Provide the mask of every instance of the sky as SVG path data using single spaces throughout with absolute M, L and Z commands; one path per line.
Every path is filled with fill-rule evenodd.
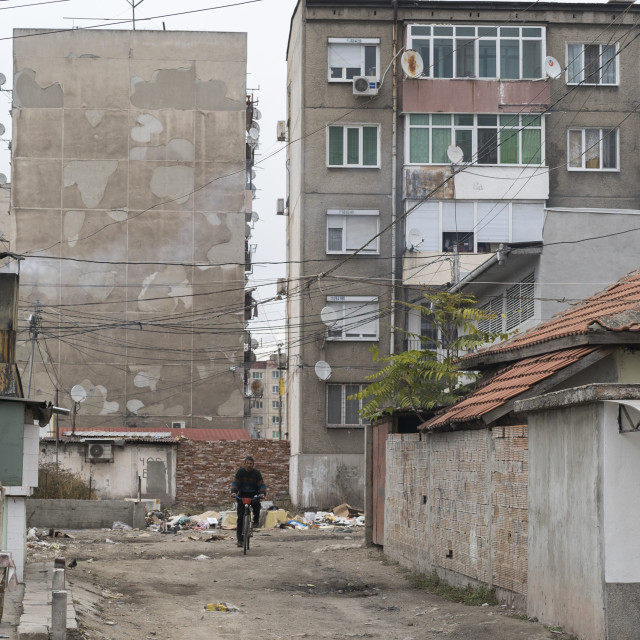
M 276 121 L 286 119 L 286 50 L 290 21 L 296 0 L 184 0 L 179 3 L 168 0 L 135 0 L 136 30 L 182 30 L 244 32 L 248 33 L 248 64 L 247 88 L 257 98 L 260 112 L 260 148 L 256 157 L 256 178 L 257 196 L 253 203 L 260 220 L 255 223 L 251 243 L 257 245 L 253 259 L 254 265 L 248 286 L 257 288 L 253 296 L 259 301 L 273 298 L 276 293 L 275 280 L 286 275 L 286 217 L 276 215 L 276 200 L 286 196 L 285 162 L 286 158 L 285 144 L 276 140 Z M 132 20 L 132 9 L 128 0 L 66 0 L 53 2 L 44 0 L 0 0 L 0 71 L 7 79 L 0 92 L 0 123 L 7 127 L 0 146 L 0 172 L 11 178 L 9 142 L 11 137 L 12 33 L 15 28 L 104 28 L 131 29 L 130 22 L 109 26 L 114 21 Z M 284 302 L 271 302 L 259 306 L 259 318 L 251 323 L 252 334 L 263 346 L 258 351 L 260 358 L 276 352 L 278 342 L 284 343 Z M 170 15 L 190 11 L 181 15 Z

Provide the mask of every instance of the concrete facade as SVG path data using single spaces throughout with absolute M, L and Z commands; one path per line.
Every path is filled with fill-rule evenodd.
M 627 4 L 485 3 L 405 2 L 391 3 L 357 0 L 336 4 L 327 0 L 301 0 L 292 17 L 288 53 L 288 90 L 289 190 L 287 195 L 289 283 L 288 307 L 289 377 L 288 409 L 293 457 L 304 457 L 305 463 L 292 463 L 292 499 L 304 505 L 302 470 L 316 455 L 318 461 L 345 452 L 361 456 L 363 440 L 360 424 L 333 425 L 330 419 L 331 384 L 362 385 L 375 368 L 369 348 L 375 344 L 382 355 L 415 346 L 392 326 L 420 333 L 419 317 L 404 313 L 395 300 L 417 301 L 428 287 L 447 287 L 467 277 L 481 305 L 500 304 L 497 314 L 511 314 L 502 330 L 523 330 L 628 272 L 635 264 L 635 218 L 640 211 L 635 144 L 637 123 L 632 107 L 640 98 L 634 77 L 638 52 L 637 7 Z M 472 39 L 493 38 L 516 14 L 518 27 L 502 34 L 516 39 L 523 52 L 534 37 L 538 67 L 525 73 L 527 55 L 521 53 L 519 72 L 495 77 L 473 70 L 438 73 L 433 45 L 422 77 L 409 79 L 394 56 L 403 48 L 420 48 L 419 34 L 430 42 L 432 27 Z M 575 78 L 566 70 L 576 57 L 574 47 L 598 46 L 598 56 L 613 45 L 613 76 L 590 83 L 583 68 Z M 569 131 L 612 131 L 611 156 L 605 161 L 598 146 L 598 167 L 582 161 L 588 150 L 585 142 L 576 157 L 576 135 Z M 450 134 L 449 143 L 465 147 L 463 162 L 454 165 L 428 145 Z M 331 245 L 349 233 L 350 223 L 377 215 L 353 247 Z M 376 127 L 377 161 L 364 162 L 364 129 Z M 371 96 L 355 96 L 351 77 L 367 74 L 376 89 Z M 333 155 L 340 126 L 351 139 L 342 164 Z M 554 55 L 563 71 L 557 79 L 546 76 L 543 59 Z M 508 126 L 519 133 L 515 160 L 502 155 L 509 143 Z M 485 118 L 494 118 L 497 138 L 480 143 Z M 336 310 L 339 295 L 345 305 L 326 327 L 320 315 L 324 306 Z M 319 380 L 312 368 L 320 359 L 331 365 L 331 379 Z M 357 327 L 377 314 L 378 328 L 367 337 L 358 335 Z M 366 57 L 365 46 L 375 49 L 376 67 L 365 74 Z M 527 256 L 514 253 L 524 247 L 544 248 Z M 494 144 L 496 161 L 480 157 Z M 360 295 L 361 315 L 348 314 Z M 346 324 L 353 328 L 352 335 L 335 337 Z M 462 245 L 457 257 L 451 247 L 452 238 Z M 490 32 L 463 32 L 476 27 L 495 28 Z M 588 258 L 604 252 L 602 266 Z M 505 267 L 484 270 L 499 258 Z M 443 135 L 443 118 L 449 118 L 448 133 Z M 614 230 L 623 234 L 593 240 Z M 510 116 L 519 119 L 515 125 L 504 124 Z M 424 148 L 412 146 L 426 139 L 430 141 Z M 361 59 L 352 51 L 361 46 Z
M 245 219 L 251 212 L 246 183 L 246 35 L 229 33 L 77 30 L 45 34 L 37 30 L 18 30 L 14 42 L 14 84 L 11 210 L 17 226 L 13 249 L 28 256 L 22 267 L 21 305 L 26 309 L 40 301 L 40 331 L 48 346 L 34 364 L 33 397 L 56 397 L 58 405 L 71 406 L 70 388 L 82 384 L 88 399 L 79 406 L 78 423 L 84 426 L 170 426 L 175 420 L 189 427 L 243 428 L 244 409 Z M 19 345 L 19 362 L 28 360 L 27 344 Z
M 156 499 L 165 504 L 175 503 L 176 491 L 177 443 L 145 443 L 123 440 L 110 443 L 112 455 L 103 461 L 95 461 L 90 458 L 89 451 L 92 441 L 80 442 L 61 440 L 56 454 L 56 442 L 48 439 L 40 443 L 40 463 L 53 463 L 58 462 L 61 467 L 79 476 L 92 487 L 92 497 L 102 500 L 113 500 L 137 497 L 139 477 L 142 498 Z

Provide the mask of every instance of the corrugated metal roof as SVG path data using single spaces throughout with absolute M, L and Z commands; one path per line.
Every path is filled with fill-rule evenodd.
M 505 369 L 487 381 L 475 391 L 423 424 L 421 428 L 427 430 L 437 429 L 455 423 L 462 423 L 478 420 L 491 411 L 499 407 L 512 398 L 530 389 L 538 383 L 596 350 L 599 347 L 582 347 L 552 353 L 525 359 Z
M 214 441 L 249 440 L 250 436 L 246 429 L 229 429 L 165 428 L 132 430 L 115 427 L 106 427 L 104 428 L 90 428 L 76 429 L 74 437 L 83 438 L 110 439 L 126 439 L 144 441 L 174 441 L 180 438 L 202 441 Z M 63 436 L 68 437 L 72 435 L 71 429 L 66 429 L 62 432 Z
M 565 337 L 589 333 L 594 330 L 594 323 L 597 323 L 600 330 L 616 331 L 640 331 L 640 271 L 635 271 L 604 290 L 558 313 L 549 320 L 512 339 L 469 355 L 472 360 L 482 354 L 506 352 Z

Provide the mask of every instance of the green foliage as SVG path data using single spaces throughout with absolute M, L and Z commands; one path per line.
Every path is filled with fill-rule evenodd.
M 89 484 L 78 474 L 70 471 L 62 467 L 57 467 L 55 463 L 44 463 L 39 466 L 38 475 L 38 487 L 34 491 L 31 497 L 43 499 L 91 499 L 91 492 Z
M 483 332 L 477 327 L 481 321 L 494 318 L 495 314 L 489 313 L 475 307 L 476 299 L 472 296 L 438 291 L 425 295 L 423 304 L 404 304 L 407 308 L 416 310 L 429 319 L 433 328 L 433 338 L 425 337 L 405 332 L 411 337 L 421 341 L 423 350 L 411 350 L 381 358 L 377 346 L 372 347 L 374 361 L 383 364 L 381 369 L 367 378 L 371 382 L 361 392 L 349 398 L 364 400 L 361 416 L 371 421 L 399 409 L 409 409 L 416 413 L 453 403 L 464 391 L 463 385 L 475 381 L 479 374 L 459 369 L 459 356 L 482 345 L 507 338 L 507 334 Z
M 471 606 L 480 606 L 484 604 L 494 605 L 498 604 L 495 589 L 481 586 L 474 587 L 469 584 L 464 587 L 458 587 L 452 586 L 441 580 L 437 573 L 433 571 L 430 575 L 412 574 L 412 586 L 422 589 L 451 601 L 462 603 Z

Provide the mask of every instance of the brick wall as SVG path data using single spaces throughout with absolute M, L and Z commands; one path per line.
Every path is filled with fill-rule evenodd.
M 404 565 L 425 573 L 438 569 L 459 584 L 474 581 L 492 585 L 518 596 L 526 596 L 527 583 L 528 471 L 528 443 L 526 425 L 473 431 L 462 431 L 450 433 L 390 435 L 387 440 L 386 463 L 384 550 L 388 556 Z
M 181 505 L 203 505 L 207 507 L 217 507 L 229 505 L 231 483 L 237 470 L 242 464 L 246 455 L 252 455 L 256 462 L 256 468 L 261 471 L 267 487 L 267 500 L 274 500 L 276 496 L 288 496 L 289 488 L 289 467 L 290 445 L 288 441 L 251 440 L 247 441 L 222 441 L 208 442 L 187 440 L 179 442 L 176 467 L 176 502 Z

